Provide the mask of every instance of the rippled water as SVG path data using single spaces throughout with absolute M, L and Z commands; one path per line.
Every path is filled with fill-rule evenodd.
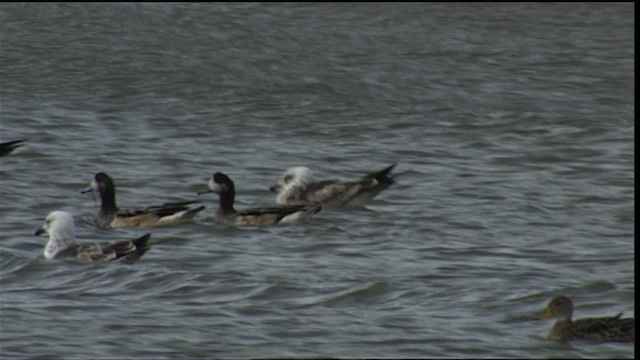
M 28 138 L 28 144 L 0 160 L 0 355 L 4 358 L 162 358 L 313 357 L 581 357 L 632 358 L 632 344 L 555 344 L 544 340 L 551 323 L 532 320 L 552 296 L 563 293 L 574 298 L 577 317 L 612 314 L 634 315 L 634 4 L 412 4 L 0 4 L 0 141 Z M 319 178 L 353 179 L 397 161 L 398 182 L 362 210 L 324 210 L 306 224 L 276 227 L 231 228 L 212 223 L 217 197 L 201 196 L 207 208 L 192 224 L 152 230 L 152 248 L 137 264 L 81 264 L 43 259 L 44 238 L 32 236 L 50 210 L 65 209 L 75 214 L 79 241 L 128 239 L 142 234 L 142 229 L 99 230 L 89 222 L 100 204 L 81 193 L 95 172 L 105 171 L 115 179 L 120 206 L 138 206 L 195 198 L 213 172 L 224 171 L 237 183 L 237 208 L 274 203 L 266 188 L 292 165 L 308 165 Z

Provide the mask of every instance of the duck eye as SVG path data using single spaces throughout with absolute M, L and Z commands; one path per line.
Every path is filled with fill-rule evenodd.
M 284 178 L 284 182 L 287 183 L 291 182 L 291 181 L 293 178 L 293 176 L 291 175 L 286 175 Z

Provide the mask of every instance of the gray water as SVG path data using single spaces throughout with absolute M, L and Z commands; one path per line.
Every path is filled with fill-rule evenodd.
M 146 358 L 377 357 L 427 358 L 486 357 L 548 358 L 552 357 L 633 358 L 633 344 L 555 344 L 544 339 L 553 322 L 533 320 L 553 295 L 564 294 L 574 298 L 576 317 L 634 313 L 634 4 L 601 4 L 11 4 L 0 4 L 0 141 L 28 138 L 26 145 L 0 160 L 0 355 L 4 358 Z M 189 224 L 152 230 L 152 248 L 133 266 L 117 263 L 87 264 L 43 259 L 44 237 L 33 236 L 49 211 L 61 209 L 74 213 L 79 242 L 132 239 L 146 229 L 99 230 L 90 221 L 100 205 L 95 198 L 79 194 L 99 170 L 109 173 L 116 182 L 119 206 L 126 207 L 156 205 L 166 201 L 200 199 L 208 207 Z M 362 209 L 322 211 L 304 225 L 235 228 L 214 224 L 215 194 L 196 196 L 214 171 L 226 172 L 237 184 L 237 209 L 275 203 L 267 189 L 289 166 L 308 165 L 319 179 L 353 179 L 396 162 L 397 183 Z

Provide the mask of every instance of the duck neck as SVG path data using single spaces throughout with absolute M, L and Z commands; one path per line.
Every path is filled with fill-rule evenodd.
M 101 213 L 106 214 L 115 213 L 118 209 L 116 204 L 115 195 L 115 191 L 114 187 L 107 186 L 100 192 L 101 202 Z
M 224 191 L 220 192 L 219 196 L 220 200 L 219 207 L 217 213 L 220 215 L 226 215 L 235 214 L 236 212 L 233 205 L 234 205 L 235 195 L 235 190 L 233 186 L 231 186 Z

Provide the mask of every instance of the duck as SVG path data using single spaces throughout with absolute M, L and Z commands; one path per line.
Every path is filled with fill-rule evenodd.
M 149 248 L 150 232 L 136 239 L 119 241 L 111 243 L 101 242 L 82 244 L 76 244 L 75 225 L 73 217 L 71 213 L 66 211 L 57 210 L 49 213 L 46 217 L 45 223 L 41 227 L 36 230 L 35 235 L 39 236 L 45 233 L 49 235 L 49 239 L 44 249 L 44 257 L 47 259 L 58 259 L 67 257 L 71 257 L 83 262 L 93 262 L 108 261 L 122 259 L 123 262 L 131 263 L 139 259 Z
M 235 195 L 235 187 L 233 181 L 225 174 L 221 172 L 216 172 L 211 177 L 208 183 L 209 190 L 199 192 L 198 195 L 214 192 L 219 194 L 219 206 L 216 213 L 215 218 L 219 223 L 230 225 L 260 225 L 287 224 L 304 221 L 308 219 L 314 214 L 319 212 L 322 208 L 322 204 L 269 207 L 253 208 L 240 211 L 236 211 L 234 207 Z
M 305 166 L 298 166 L 288 169 L 277 182 L 270 186 L 269 190 L 276 194 L 276 203 L 282 205 L 306 205 L 319 203 L 326 207 L 361 207 L 395 182 L 390 173 L 396 165 L 395 163 L 377 172 L 370 173 L 355 181 L 327 180 L 315 181 L 310 169 Z
M 635 323 L 634 318 L 621 318 L 622 313 L 608 317 L 583 318 L 576 320 L 572 320 L 573 309 L 574 309 L 572 300 L 566 296 L 555 296 L 548 304 L 544 312 L 540 315 L 540 319 L 555 317 L 557 320 L 550 330 L 547 337 L 548 340 L 559 342 L 566 342 L 574 340 L 584 340 L 592 342 L 634 342 L 635 338 Z
M 2 157 L 10 154 L 17 148 L 23 145 L 26 140 L 16 140 L 14 141 L 4 142 L 0 143 L 0 157 Z
M 86 193 L 95 191 L 100 194 L 101 202 L 101 208 L 95 220 L 97 226 L 106 229 L 112 228 L 133 227 L 152 227 L 173 225 L 191 220 L 197 213 L 203 210 L 206 206 L 201 206 L 193 208 L 188 206 L 199 201 L 170 202 L 160 205 L 143 208 L 123 209 L 117 208 L 115 196 L 116 192 L 114 182 L 110 176 L 103 172 L 98 172 L 93 178 L 89 187 L 81 192 Z

